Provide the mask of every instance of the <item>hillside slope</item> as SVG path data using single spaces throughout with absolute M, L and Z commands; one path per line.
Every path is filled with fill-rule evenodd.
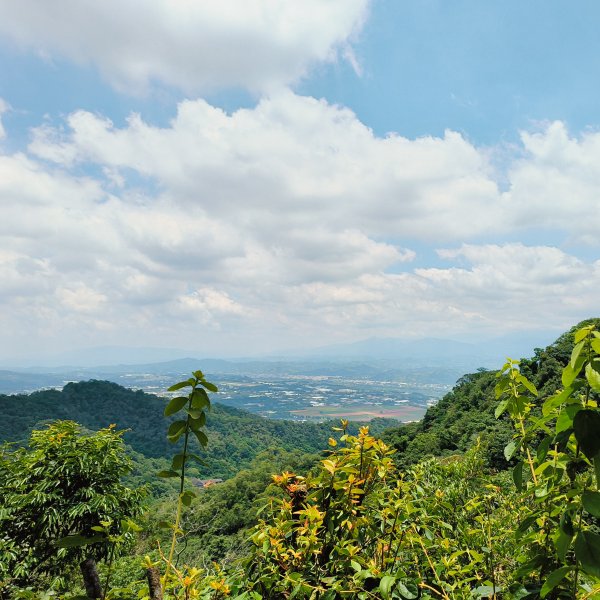
M 494 390 L 497 371 L 480 370 L 475 373 L 465 375 L 459 379 L 455 387 L 434 406 L 428 409 L 423 419 L 419 422 L 388 429 L 382 435 L 382 439 L 398 451 L 397 460 L 400 466 L 412 464 L 429 455 L 440 456 L 466 451 L 479 436 L 487 448 L 486 452 L 488 466 L 499 469 L 507 467 L 503 450 L 513 434 L 513 429 L 506 417 L 497 421 L 494 414 L 497 403 Z M 520 367 L 523 374 L 531 380 L 539 391 L 540 399 L 548 397 L 562 386 L 561 379 L 562 370 L 569 360 L 573 345 L 573 335 L 576 330 L 590 324 L 600 325 L 600 318 L 592 318 L 584 321 L 573 327 L 544 349 L 536 348 L 533 358 L 521 359 Z

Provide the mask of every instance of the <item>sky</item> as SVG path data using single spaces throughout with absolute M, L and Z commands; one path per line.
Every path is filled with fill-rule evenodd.
M 111 0 L 0 0 L 0 362 L 98 346 L 139 346 L 185 348 L 205 356 L 249 356 L 377 337 L 433 337 L 472 341 L 520 332 L 543 338 L 599 313 L 600 283 L 600 5 L 596 1 L 376 0 Z

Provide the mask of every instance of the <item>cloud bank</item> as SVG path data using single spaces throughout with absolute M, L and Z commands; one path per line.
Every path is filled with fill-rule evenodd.
M 63 58 L 77 63 L 94 65 L 111 84 L 121 91 L 141 93 L 157 82 L 179 88 L 188 93 L 204 92 L 225 87 L 242 87 L 258 93 L 295 82 L 306 74 L 313 65 L 346 57 L 354 61 L 350 45 L 351 37 L 359 31 L 367 15 L 369 0 L 275 0 L 230 0 L 226 2 L 182 0 L 104 0 L 98 3 L 87 0 L 22 0 L 0 3 L 0 34 L 21 48 L 32 49 L 42 56 Z
M 253 108 L 227 113 L 201 100 L 183 101 L 169 127 L 155 127 L 134 113 L 120 129 L 104 116 L 78 110 L 61 123 L 44 124 L 31 131 L 31 144 L 20 152 L 0 154 L 0 278 L 0 325 L 9 343 L 84 345 L 126 339 L 144 344 L 188 346 L 208 354 L 229 351 L 240 355 L 294 344 L 311 345 L 372 335 L 460 335 L 469 330 L 490 333 L 521 328 L 565 327 L 596 312 L 600 285 L 600 262 L 567 250 L 586 243 L 594 254 L 600 218 L 596 196 L 600 175 L 600 133 L 590 132 L 574 138 L 559 121 L 522 135 L 522 144 L 507 163 L 501 189 L 490 148 L 478 148 L 460 134 L 448 131 L 444 136 L 409 139 L 396 135 L 378 137 L 348 109 L 285 91 L 264 98 Z M 513 239 L 545 232 L 547 241 L 526 244 Z M 432 259 L 423 248 L 438 248 Z

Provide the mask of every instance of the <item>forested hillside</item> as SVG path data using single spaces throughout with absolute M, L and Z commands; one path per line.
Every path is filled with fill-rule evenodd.
M 600 319 L 584 321 L 530 359 L 508 362 L 497 372 L 482 371 L 462 377 L 452 391 L 428 411 L 422 422 L 388 430 L 378 440 L 367 427 L 336 426 L 266 420 L 218 405 L 210 412 L 207 392 L 216 390 L 201 372 L 169 389 L 184 394 L 168 401 L 103 382 L 70 384 L 61 392 L 46 392 L 20 397 L 1 397 L 17 419 L 12 434 L 21 439 L 33 423 L 40 425 L 58 399 L 62 417 L 76 416 L 88 429 L 107 427 L 95 434 L 66 421 L 32 433 L 28 449 L 4 448 L 0 465 L 0 491 L 6 503 L 0 514 L 0 598 L 21 598 L 25 586 L 73 600 L 82 594 L 77 565 L 82 558 L 99 563 L 107 598 L 304 599 L 308 600 L 367 599 L 436 600 L 571 598 L 589 600 L 600 596 L 600 411 Z M 146 501 L 146 511 L 141 515 L 140 494 L 122 485 L 130 467 L 121 436 L 139 451 L 152 443 L 156 456 L 172 455 L 171 465 L 161 469 L 167 483 L 159 490 L 172 495 Z M 196 463 L 206 457 L 232 478 L 198 493 L 187 477 L 211 469 Z M 121 435 L 110 422 L 120 427 L 131 423 L 133 430 Z
M 397 458 L 399 466 L 408 466 L 427 456 L 445 456 L 466 451 L 480 437 L 484 447 L 484 452 L 487 465 L 493 468 L 502 469 L 508 466 L 504 453 L 504 448 L 513 435 L 513 427 L 507 418 L 495 419 L 496 402 L 495 391 L 497 371 L 481 370 L 475 373 L 465 375 L 458 380 L 454 388 L 435 405 L 429 408 L 421 421 L 386 430 L 381 438 L 398 451 Z M 582 327 L 593 325 L 600 328 L 600 319 L 588 319 L 578 324 L 544 349 L 536 348 L 533 358 L 521 358 L 520 365 L 521 372 L 530 379 L 539 391 L 540 398 L 546 398 L 562 387 L 561 374 L 564 367 L 568 364 L 574 344 L 574 332 Z
M 119 429 L 126 429 L 124 440 L 132 449 L 148 458 L 163 458 L 170 455 L 171 447 L 164 433 L 163 411 L 167 401 L 163 398 L 139 391 L 134 391 L 107 381 L 68 383 L 62 390 L 49 390 L 36 392 L 29 395 L 0 395 L 0 441 L 25 443 L 31 430 L 53 420 L 65 419 L 75 421 L 94 431 L 113 424 Z M 228 478 L 249 465 L 256 455 L 269 447 L 305 453 L 316 453 L 326 447 L 332 423 L 304 423 L 281 420 L 269 420 L 241 410 L 222 405 L 216 402 L 208 413 L 206 427 L 211 449 L 202 472 L 203 477 Z M 373 431 L 379 434 L 390 420 L 375 420 Z

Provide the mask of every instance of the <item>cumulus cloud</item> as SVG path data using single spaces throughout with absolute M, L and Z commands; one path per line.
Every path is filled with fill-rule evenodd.
M 2 98 L 0 96 L 0 140 L 4 138 L 6 135 L 2 122 L 2 114 L 8 111 L 9 107 L 8 103 Z
M 573 239 L 596 245 L 600 240 L 598 233 L 600 229 L 600 214 L 597 191 L 600 187 L 600 131 L 586 131 L 577 138 L 571 136 L 563 122 L 552 122 L 536 133 L 522 132 L 522 139 L 525 153 L 522 159 L 515 161 L 507 174 L 512 185 L 506 196 L 508 207 L 513 216 L 511 228 L 522 229 L 534 226 L 543 228 L 566 229 L 570 231 Z
M 379 138 L 348 109 L 306 97 L 298 96 L 288 91 L 260 101 L 254 109 L 241 109 L 230 115 L 202 100 L 181 102 L 177 116 L 168 128 L 154 127 L 133 114 L 124 128 L 115 128 L 110 120 L 81 110 L 68 118 L 69 132 L 44 127 L 37 130 L 29 150 L 38 156 L 65 166 L 89 162 L 114 169 L 134 169 L 168 189 L 178 202 L 261 229 L 261 235 L 276 244 L 282 230 L 277 221 L 282 218 L 300 228 L 313 230 L 343 215 L 346 228 L 390 237 L 449 240 L 489 232 L 501 226 L 499 194 L 485 155 L 457 133 L 449 132 L 442 138 L 429 137 L 411 140 L 395 135 Z
M 487 152 L 455 133 L 412 140 L 395 135 L 377 137 L 348 109 L 286 92 L 263 98 L 255 108 L 227 113 L 201 100 L 183 102 L 170 125 L 158 128 L 134 114 L 122 128 L 102 116 L 79 110 L 67 118 L 67 128 L 46 125 L 35 130 L 26 153 L 0 154 L 0 277 L 0 325 L 7 340 L 64 340 L 64 346 L 114 342 L 115 335 L 149 344 L 195 346 L 201 332 L 216 351 L 244 339 L 242 355 L 279 339 L 312 341 L 371 334 L 392 335 L 459 335 L 467 329 L 493 332 L 508 327 L 545 328 L 549 322 L 566 326 L 596 311 L 595 300 L 600 292 L 600 262 L 583 259 L 565 249 L 572 238 L 597 232 L 597 191 L 600 168 L 600 134 L 590 132 L 574 139 L 559 122 L 523 136 L 523 146 L 508 166 L 505 192 L 499 191 Z M 499 240 L 544 227 L 550 232 L 546 244 L 486 243 L 486 235 Z M 433 260 L 418 248 L 439 248 Z M 569 205 L 573 188 L 578 190 L 577 201 Z
M 90 63 L 96 66 L 108 81 L 123 91 L 142 90 L 155 81 L 178 87 L 189 93 L 231 86 L 261 91 L 288 84 L 303 76 L 313 63 L 335 60 L 337 55 L 354 57 L 348 47 L 349 40 L 360 28 L 366 17 L 369 0 L 302 0 L 231 0 L 227 2 L 208 1 L 156 0 L 150 3 L 142 0 L 106 0 L 99 2 L 84 0 L 60 0 L 50 3 L 40 0 L 21 0 L 17 3 L 0 2 L 0 34 L 24 48 L 33 49 L 42 55 L 63 57 L 79 63 Z

